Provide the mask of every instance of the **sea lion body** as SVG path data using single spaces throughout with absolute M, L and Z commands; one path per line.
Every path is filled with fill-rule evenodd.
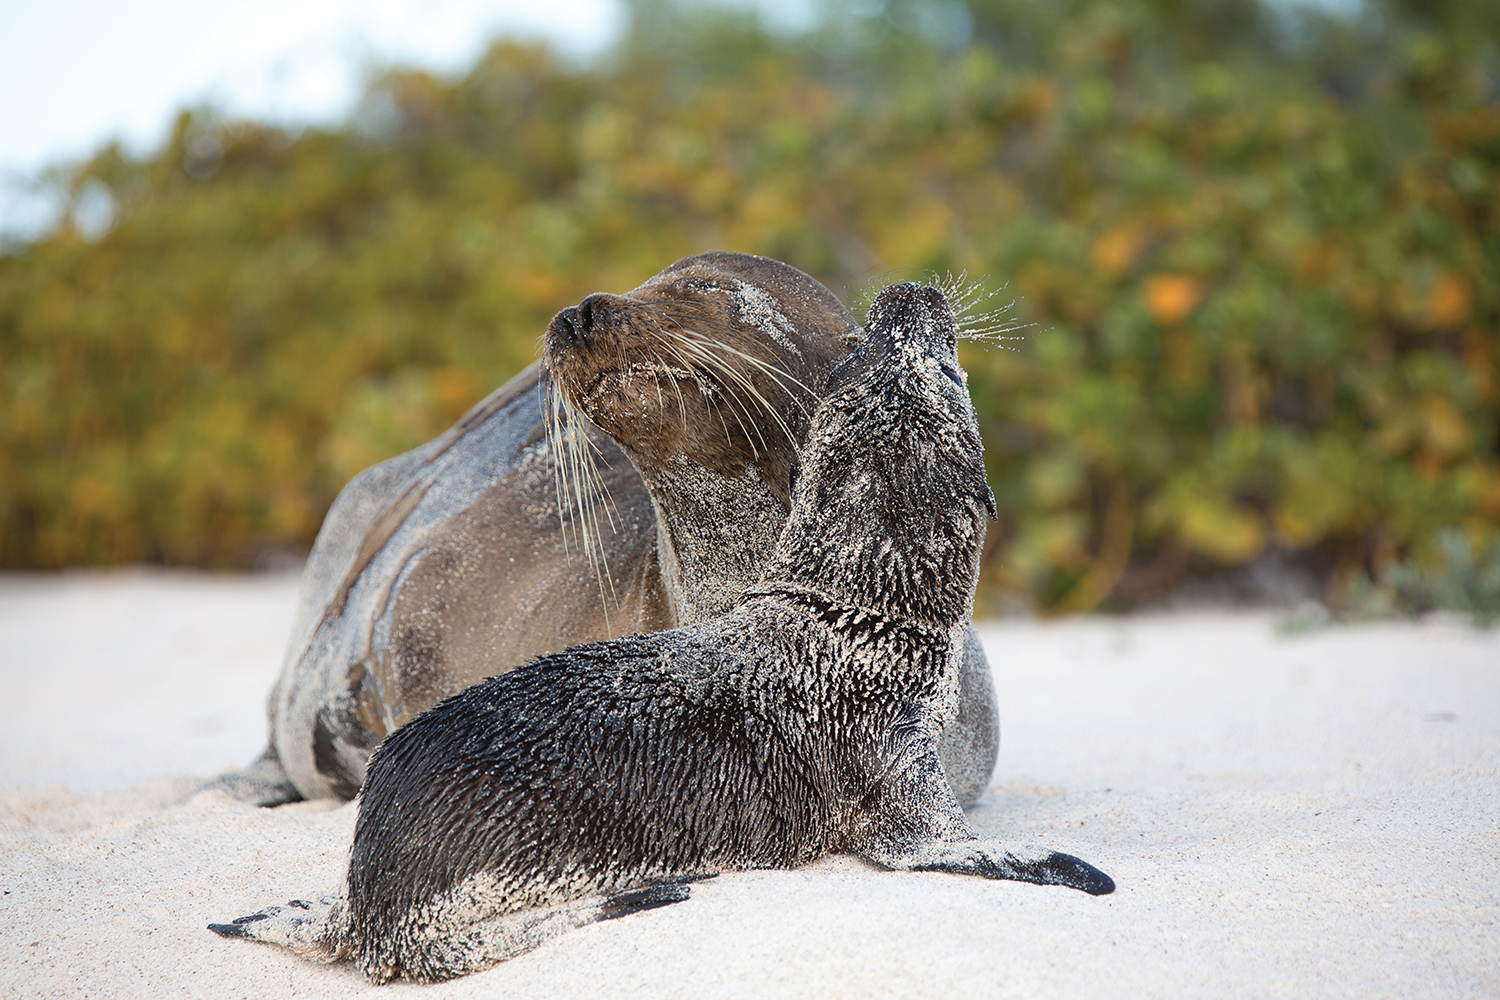
M 845 849 L 886 867 L 943 871 L 1112 891 L 1109 877 L 1070 855 L 975 839 L 944 775 L 939 742 L 958 709 L 960 678 L 987 512 L 993 514 L 977 427 L 953 350 L 955 324 L 940 292 L 908 284 L 883 291 L 871 312 L 869 338 L 833 375 L 809 434 L 788 520 L 767 568 L 728 613 L 670 631 L 586 645 L 541 658 L 470 688 L 398 730 L 377 749 L 365 780 L 344 895 L 296 910 L 280 908 L 214 928 L 220 933 L 280 943 L 323 959 L 353 958 L 371 978 L 443 979 L 484 968 L 582 923 L 687 898 L 686 882 L 723 870 L 797 865 Z
M 727 610 L 759 576 L 783 525 L 796 451 L 828 372 L 859 336 L 855 322 L 825 287 L 793 267 L 750 255 L 712 253 L 679 261 L 625 296 L 597 294 L 554 318 L 546 339 L 545 367 L 534 365 L 476 406 L 444 436 L 356 476 L 335 501 L 310 555 L 283 669 L 268 702 L 270 746 L 251 767 L 213 783 L 240 798 L 262 804 L 357 793 L 371 748 L 405 721 L 485 677 L 578 643 L 698 621 Z M 961 802 L 972 802 L 987 786 L 998 746 L 998 719 L 988 665 L 973 633 L 967 641 L 960 716 L 945 739 L 945 765 Z M 571 403 L 574 451 L 586 435 L 609 502 L 572 510 L 588 489 L 554 429 L 556 399 Z
M 651 500 L 634 469 L 612 440 L 597 431 L 592 436 L 616 516 L 603 526 L 611 601 L 604 605 L 594 573 L 559 528 L 553 471 L 542 435 L 544 407 L 540 367 L 534 364 L 473 409 L 466 418 L 434 442 L 365 471 L 342 490 L 310 554 L 284 668 L 268 700 L 271 746 L 244 778 L 221 779 L 237 796 L 264 804 L 329 796 L 351 799 L 358 789 L 369 752 L 386 734 L 438 701 L 501 669 L 588 638 L 667 627 L 674 623 L 656 564 L 656 522 Z

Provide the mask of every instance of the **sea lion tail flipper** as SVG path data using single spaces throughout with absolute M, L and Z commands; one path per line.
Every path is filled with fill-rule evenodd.
M 270 807 L 303 800 L 303 796 L 288 776 L 273 747 L 268 746 L 256 760 L 242 770 L 225 773 L 205 782 L 194 789 L 193 794 L 213 790 L 221 791 L 240 801 L 259 806 Z
M 293 900 L 282 906 L 272 906 L 258 912 L 237 918 L 227 924 L 209 924 L 206 928 L 223 937 L 247 939 L 282 946 L 306 958 L 325 963 L 337 961 L 348 954 L 341 944 L 342 936 L 339 931 L 343 908 L 342 896 L 328 895 L 317 901 Z
M 606 898 L 600 909 L 599 920 L 608 920 L 686 900 L 691 896 L 689 885 L 677 883 L 654 884 L 640 889 L 618 893 Z

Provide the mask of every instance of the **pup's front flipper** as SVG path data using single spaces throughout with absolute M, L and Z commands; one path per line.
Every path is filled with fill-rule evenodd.
M 885 784 L 883 804 L 872 825 L 869 840 L 858 852 L 874 863 L 896 870 L 935 871 L 1072 887 L 1096 896 L 1114 892 L 1114 880 L 1097 868 L 1073 856 L 1043 848 L 978 839 L 973 834 L 944 776 L 933 741 L 923 740 L 919 732 L 904 754 L 898 754 Z
M 954 842 L 935 841 L 919 844 L 899 852 L 871 852 L 868 856 L 875 862 L 894 869 L 917 871 L 936 871 L 1075 888 L 1093 895 L 1104 895 L 1114 892 L 1115 884 L 1108 875 L 1077 857 L 1045 848 L 974 839 Z
M 336 895 L 327 895 L 317 901 L 293 900 L 283 906 L 272 906 L 256 913 L 240 917 L 227 924 L 209 924 L 208 929 L 224 937 L 248 939 L 282 946 L 302 956 L 321 962 L 334 962 L 348 954 L 341 946 L 338 928 L 342 916 L 343 898 Z

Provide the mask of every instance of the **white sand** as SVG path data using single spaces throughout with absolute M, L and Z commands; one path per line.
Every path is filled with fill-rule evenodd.
M 130 572 L 0 579 L 0 996 L 423 997 L 1225 997 L 1229 996 L 1494 997 L 1500 994 L 1500 637 L 1451 621 L 1336 628 L 1298 637 L 1278 637 L 1269 613 L 1207 613 L 986 627 L 1006 729 L 996 783 L 970 817 L 981 834 L 1036 842 L 1084 856 L 1117 879 L 1113 897 L 943 875 L 880 872 L 841 856 L 799 871 L 730 874 L 696 887 L 689 902 L 575 932 L 491 971 L 440 986 L 372 986 L 348 966 L 317 967 L 267 947 L 216 938 L 203 925 L 336 886 L 354 812 L 317 803 L 257 811 L 214 793 L 187 797 L 196 780 L 251 758 L 262 745 L 262 702 L 276 672 L 294 601 L 295 579 Z

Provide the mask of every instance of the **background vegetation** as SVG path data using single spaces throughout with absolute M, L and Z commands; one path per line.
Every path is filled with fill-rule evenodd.
M 1443 557 L 1458 537 L 1483 550 L 1500 537 L 1496 389 L 1500 316 L 1500 7 L 1483 0 L 1374 0 L 1344 17 L 1246 0 L 889 0 L 828 7 L 823 26 L 796 37 L 770 33 L 745 13 L 638 1 L 628 39 L 602 63 L 577 68 L 538 48 L 500 42 L 461 80 L 394 69 L 373 80 L 358 113 L 338 128 L 298 132 L 185 111 L 163 150 L 140 161 L 111 148 L 58 175 L 71 209 L 53 233 L 0 255 L 0 566 L 39 567 L 140 561 L 243 567 L 267 550 L 307 548 L 339 486 L 364 466 L 425 441 L 533 357 L 548 317 L 593 290 L 626 290 L 677 257 L 717 247 L 784 258 L 855 300 L 872 275 L 965 269 L 1004 285 L 1030 330 L 1018 350 L 967 354 L 1003 521 L 992 531 L 985 588 L 1053 609 L 1131 603 L 1184 578 L 1278 554 L 1318 574 L 1334 598 L 1362 578 Z

